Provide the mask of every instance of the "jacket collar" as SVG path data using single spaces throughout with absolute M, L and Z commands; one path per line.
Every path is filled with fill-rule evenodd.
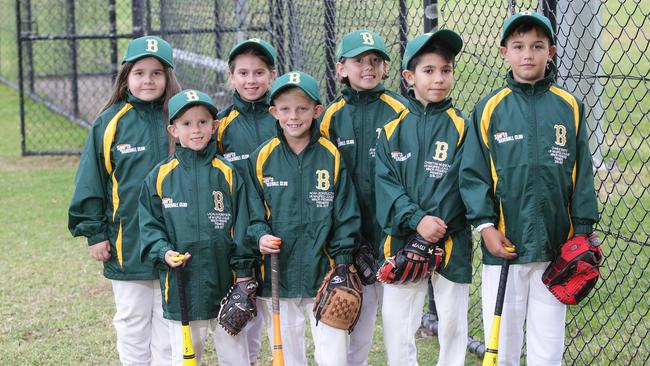
M 213 134 L 213 136 L 205 148 L 199 151 L 195 151 L 191 149 L 183 147 L 178 143 L 175 146 L 175 157 L 179 160 L 181 164 L 186 165 L 190 164 L 193 160 L 200 164 L 207 163 L 209 164 L 215 156 L 217 152 L 217 144 Z
M 246 113 L 257 113 L 255 114 L 264 113 L 268 113 L 269 106 L 266 102 L 267 92 L 260 100 L 251 102 L 245 101 L 241 97 L 236 90 L 233 95 L 233 104 L 237 110 Z
M 314 118 L 310 127 L 310 140 L 307 146 L 307 148 L 309 147 L 318 141 L 322 135 L 321 136 L 320 130 L 318 126 L 318 121 Z M 287 142 L 282 129 L 279 122 L 276 120 L 276 130 L 277 136 L 283 144 L 286 144 Z
M 127 102 L 135 106 L 135 105 L 145 107 L 152 106 L 157 107 L 161 107 L 163 104 L 163 97 L 161 97 L 153 101 L 148 101 L 150 102 L 143 101 L 134 96 L 129 90 L 127 95 L 126 102 Z
M 412 89 L 408 90 L 409 112 L 419 116 L 424 114 L 429 115 L 443 111 L 444 111 L 452 107 L 452 100 L 449 96 L 441 101 L 429 103 L 425 108 L 422 103 L 416 99 L 414 93 Z
M 548 91 L 554 80 L 554 75 L 551 71 L 547 71 L 543 79 L 539 80 L 534 85 L 526 83 L 521 83 L 516 81 L 513 76 L 512 71 L 509 71 L 506 78 L 509 87 L 514 91 L 520 92 L 520 93 L 536 95 Z
M 381 83 L 371 90 L 365 91 L 357 91 L 346 85 L 342 88 L 341 93 L 343 97 L 348 103 L 352 104 L 356 104 L 369 103 L 374 101 L 378 99 L 385 90 L 385 88 L 382 83 Z

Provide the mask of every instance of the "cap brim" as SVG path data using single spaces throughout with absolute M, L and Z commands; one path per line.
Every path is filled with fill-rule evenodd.
M 548 36 L 551 41 L 551 45 L 555 44 L 554 36 L 551 31 L 548 27 L 548 25 L 538 18 L 534 16 L 530 15 L 521 15 L 510 23 L 506 29 L 504 30 L 502 38 L 500 42 L 500 46 L 505 46 L 505 42 L 507 38 L 511 35 L 512 31 L 523 22 L 531 22 L 545 30 Z
M 342 54 L 338 57 L 338 61 L 340 61 L 344 58 L 350 58 L 355 57 L 365 52 L 366 52 L 370 51 L 375 52 L 382 56 L 386 61 L 391 61 L 390 56 L 385 52 L 376 48 L 369 46 L 362 46 L 364 47 L 360 47 L 347 51 L 346 53 Z
M 272 63 L 275 68 L 275 56 L 265 47 L 259 43 L 254 41 L 245 41 L 233 48 L 230 53 L 228 60 L 228 63 L 231 63 L 233 59 L 245 50 L 245 49 L 252 48 L 256 49 L 266 55 Z
M 209 111 L 210 112 L 213 119 L 216 119 L 218 112 L 217 108 L 213 105 L 204 101 L 200 100 L 196 100 L 198 101 L 187 102 L 189 103 L 185 104 L 180 108 L 168 117 L 170 125 L 175 118 L 176 118 L 180 111 L 187 109 L 189 107 L 199 105 L 205 106 Z
M 122 60 L 122 64 L 126 63 L 127 62 L 134 62 L 140 59 L 147 57 L 153 57 L 157 59 L 163 63 L 165 65 L 173 69 L 173 65 L 172 65 L 164 58 L 158 55 L 150 53 L 141 53 Z

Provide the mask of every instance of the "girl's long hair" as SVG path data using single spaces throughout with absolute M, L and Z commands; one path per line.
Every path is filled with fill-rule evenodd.
M 126 100 L 128 95 L 128 76 L 134 65 L 137 60 L 134 62 L 128 62 L 124 63 L 117 76 L 114 83 L 110 97 L 99 111 L 98 115 L 100 114 L 116 103 Z M 172 68 L 164 65 L 166 85 L 162 96 L 163 100 L 163 120 L 166 125 L 168 116 L 168 103 L 170 98 L 177 93 L 181 91 L 181 87 Z M 170 154 L 174 152 L 175 143 L 170 136 L 169 145 L 169 150 Z

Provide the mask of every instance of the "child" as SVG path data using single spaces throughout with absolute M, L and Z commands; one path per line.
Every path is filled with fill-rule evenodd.
M 269 43 L 260 39 L 252 38 L 239 43 L 232 48 L 228 59 L 229 67 L 228 78 L 229 82 L 235 89 L 233 96 L 233 104 L 218 114 L 219 126 L 216 135 L 219 152 L 225 159 L 232 163 L 242 176 L 247 176 L 247 160 L 249 156 L 261 143 L 275 135 L 276 131 L 276 121 L 269 112 L 266 96 L 276 75 L 275 65 L 276 57 L 276 51 Z M 255 365 L 261 347 L 262 329 L 262 316 L 256 316 L 249 322 L 244 330 L 247 335 L 251 362 L 251 366 Z M 262 304 L 258 302 L 258 308 Z
M 315 347 L 315 360 L 320 365 L 347 365 L 348 331 L 333 328 L 321 322 L 317 326 L 312 310 L 315 295 L 327 271 L 334 265 L 347 265 L 352 262 L 352 254 L 357 245 L 357 234 L 360 229 L 360 219 L 355 192 L 339 153 L 332 143 L 321 136 L 314 121 L 323 111 L 317 83 L 311 76 L 301 72 L 290 72 L 275 80 L 269 95 L 270 112 L 279 122 L 277 136 L 267 141 L 252 153 L 249 161 L 251 176 L 248 182 L 251 187 L 251 224 L 247 234 L 258 245 L 264 261 L 264 280 L 260 295 L 263 299 L 262 312 L 266 321 L 269 340 L 273 344 L 272 326 L 270 254 L 279 254 L 279 284 L 281 331 L 286 366 L 307 364 L 305 349 L 305 310 L 308 315 Z
M 368 252 L 374 254 L 375 261 L 380 258 L 379 241 L 382 232 L 375 218 L 374 166 L 376 142 L 379 130 L 398 113 L 405 109 L 406 101 L 403 97 L 384 88 L 382 82 L 387 76 L 389 56 L 382 39 L 377 33 L 363 29 L 345 34 L 338 47 L 336 68 L 339 80 L 344 84 L 340 96 L 328 106 L 320 124 L 321 133 L 337 145 L 346 164 L 351 169 L 350 174 L 358 196 L 362 215 L 362 243 L 371 247 Z M 369 281 L 364 281 L 363 298 L 363 306 L 360 317 L 351 335 L 348 359 L 349 366 L 366 365 L 374 333 L 378 306 L 381 296 L 381 285 L 374 282 L 374 270 Z
M 590 234 L 598 216 L 583 106 L 573 95 L 553 84 L 553 75 L 545 70 L 557 51 L 550 21 L 538 13 L 522 12 L 507 19 L 502 30 L 500 53 L 512 68 L 506 77 L 507 84 L 483 98 L 475 108 L 461 169 L 460 187 L 468 218 L 481 235 L 483 243 L 482 297 L 484 333 L 487 342 L 492 324 L 501 263 L 504 259 L 510 261 L 499 339 L 499 365 L 519 365 L 526 323 L 527 365 L 561 365 L 564 348 L 565 306 L 546 289 L 541 280 L 542 273 L 566 240 L 574 235 Z M 516 248 L 516 253 L 509 253 L 504 247 Z
M 170 99 L 168 133 L 179 142 L 174 154 L 159 164 L 147 177 L 142 186 L 139 209 L 142 249 L 141 256 L 160 270 L 160 282 L 162 286 L 164 317 L 170 320 L 170 336 L 172 348 L 172 364 L 183 365 L 183 339 L 176 272 L 171 270 L 183 264 L 189 320 L 198 365 L 208 330 L 212 330 L 214 344 L 220 364 L 233 365 L 245 365 L 249 363 L 247 344 L 242 334 L 232 337 L 216 324 L 220 299 L 224 297 L 233 281 L 232 263 L 240 282 L 251 279 L 251 268 L 256 258 L 254 251 L 245 252 L 243 243 L 248 223 L 248 207 L 243 183 L 233 167 L 216 153 L 216 145 L 211 138 L 216 126 L 215 120 L 217 109 L 208 95 L 195 90 L 184 90 Z M 183 261 L 175 261 L 171 258 L 185 252 Z
M 453 84 L 455 60 L 463 45 L 461 37 L 451 30 L 443 29 L 421 35 L 408 42 L 403 59 L 403 76 L 410 87 L 408 109 L 384 127 L 379 139 L 377 151 L 376 182 L 377 202 L 377 219 L 384 231 L 383 252 L 386 259 L 399 253 L 417 233 L 423 238 L 428 248 L 440 247 L 445 251 L 438 271 L 430 273 L 439 317 L 438 335 L 440 346 L 438 365 L 464 365 L 467 336 L 467 316 L 471 270 L 471 237 L 458 187 L 458 175 L 467 127 L 462 113 L 453 107 L 452 100 L 448 96 Z M 389 365 L 417 365 L 415 334 L 421 321 L 424 301 L 428 288 L 427 273 L 417 279 L 403 284 L 387 282 L 383 286 L 382 314 L 384 335 Z M 415 260 L 428 262 L 429 258 L 408 256 Z
M 155 36 L 146 36 L 130 41 L 110 97 L 94 124 L 86 142 L 75 180 L 76 188 L 70 205 L 68 226 L 73 236 L 87 236 L 91 256 L 104 264 L 104 276 L 111 280 L 117 309 L 113 322 L 117 336 L 117 348 L 122 364 L 169 364 L 171 351 L 168 334 L 168 321 L 163 320 L 157 269 L 140 262 L 140 253 L 137 204 L 141 183 L 154 166 L 168 155 L 168 142 L 165 119 L 167 100 L 181 89 L 173 73 L 172 47 L 165 41 Z
M 219 126 L 216 134 L 219 153 L 227 160 L 233 163 L 240 174 L 244 174 L 247 166 L 246 160 L 251 152 L 257 148 L 261 143 L 275 135 L 275 120 L 269 112 L 266 96 L 276 75 L 275 65 L 276 51 L 271 45 L 263 40 L 252 38 L 235 45 L 230 52 L 228 60 L 229 67 L 228 78 L 229 82 L 235 89 L 233 96 L 233 104 L 222 111 L 218 114 Z

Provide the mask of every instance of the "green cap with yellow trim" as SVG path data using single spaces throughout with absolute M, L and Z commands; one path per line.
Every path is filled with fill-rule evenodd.
M 551 45 L 555 45 L 555 37 L 552 25 L 549 19 L 543 15 L 536 12 L 528 11 L 522 11 L 511 16 L 505 21 L 502 28 L 500 45 L 504 47 L 507 39 L 517 27 L 523 23 L 531 23 L 543 29 L 549 38 Z
M 121 64 L 128 62 L 133 62 L 145 57 L 154 57 L 161 61 L 165 65 L 172 68 L 174 67 L 173 62 L 173 51 L 171 46 L 168 42 L 157 36 L 145 36 L 132 40 L 128 45 L 128 47 Z
M 239 43 L 234 46 L 229 53 L 228 62 L 229 65 L 235 57 L 247 49 L 253 48 L 258 50 L 264 54 L 268 57 L 272 64 L 271 66 L 275 68 L 276 62 L 276 51 L 274 47 L 270 44 L 262 39 L 256 38 L 250 38 Z
M 374 51 L 387 61 L 391 61 L 383 40 L 380 35 L 373 31 L 365 29 L 361 29 L 345 34 L 338 45 L 336 58 L 338 62 L 346 58 L 350 58 L 355 57 L 367 51 Z
M 463 41 L 459 34 L 449 29 L 439 29 L 437 31 L 420 35 L 408 42 L 403 56 L 402 65 L 402 69 L 407 69 L 412 59 L 426 46 L 434 42 L 441 44 L 452 52 L 454 56 L 459 54 L 463 46 Z
M 322 104 L 320 97 L 320 90 L 317 82 L 311 75 L 298 71 L 291 71 L 281 76 L 274 81 L 268 96 L 268 101 L 271 106 L 273 104 L 273 100 L 281 91 L 295 87 L 299 88 L 303 91 L 313 100 L 319 104 Z
M 212 98 L 203 92 L 192 89 L 187 89 L 178 93 L 171 97 L 168 104 L 169 116 L 168 120 L 170 124 L 184 108 L 194 105 L 204 105 L 215 119 L 218 111 L 212 100 Z

